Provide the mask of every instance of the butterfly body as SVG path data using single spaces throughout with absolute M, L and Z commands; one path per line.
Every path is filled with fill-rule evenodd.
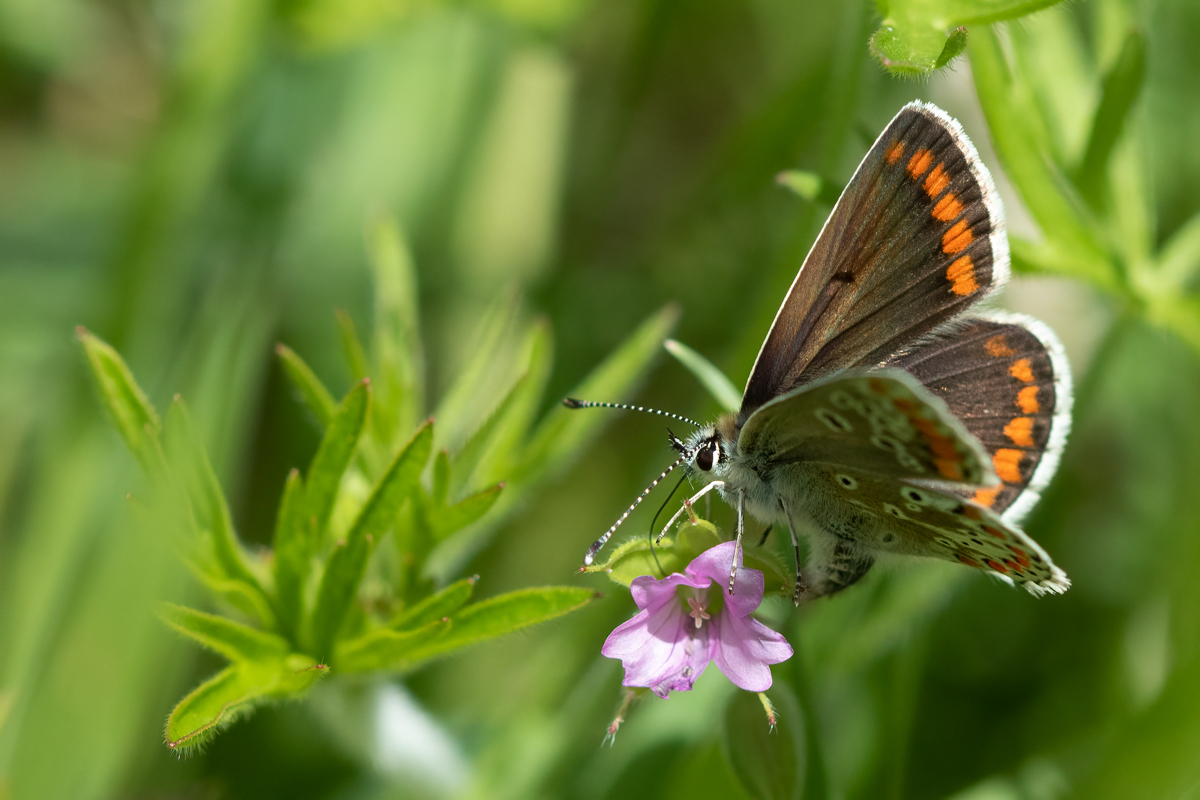
M 740 409 L 697 431 L 686 442 L 671 439 L 690 473 L 706 484 L 688 503 L 715 489 L 736 510 L 739 543 L 746 514 L 789 530 L 797 558 L 796 601 L 835 593 L 860 579 L 880 555 L 895 554 L 950 560 L 996 574 L 1037 594 L 1066 591 L 1070 581 L 1018 524 L 1056 469 L 1070 423 L 1071 378 L 1058 338 L 1041 322 L 1017 315 L 966 312 L 1007 280 L 1009 259 L 1002 206 L 986 167 L 956 121 L 934 106 L 916 101 L 904 107 L 872 146 L 839 199 L 779 309 L 750 374 Z M 799 533 L 810 536 L 809 560 L 801 571 Z M 589 551 L 589 561 L 616 526 Z

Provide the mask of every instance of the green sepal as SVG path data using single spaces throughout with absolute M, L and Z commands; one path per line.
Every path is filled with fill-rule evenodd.
M 219 730 L 256 707 L 272 700 L 298 696 L 328 672 L 328 668 L 307 656 L 292 654 L 267 661 L 245 661 L 234 663 L 195 689 L 175 706 L 168 718 L 164 736 L 169 749 L 185 749 L 201 745 Z
M 305 493 L 306 516 L 313 541 L 314 552 L 320 551 L 327 537 L 328 525 L 342 477 L 353 457 L 366 420 L 370 394 L 370 384 L 365 380 L 354 387 L 346 396 L 328 423 L 325 434 L 308 470 Z
M 100 394 L 103 404 L 126 445 L 148 475 L 155 477 L 161 475 L 164 466 L 159 440 L 162 429 L 162 423 L 155 409 L 137 383 L 128 367 L 116 350 L 84 328 L 78 327 L 76 332 L 85 353 L 93 379 Z
M 273 542 L 276 605 L 280 628 L 284 634 L 294 638 L 299 621 L 303 618 L 303 603 L 304 591 L 313 553 L 313 539 L 310 522 L 305 512 L 305 486 L 298 470 L 292 469 L 286 480 L 277 516 Z
M 276 347 L 276 353 L 282 363 L 284 371 L 299 394 L 304 404 L 314 416 L 322 429 L 328 425 L 336 412 L 337 405 L 333 396 L 307 364 L 292 350 L 280 342 Z
M 369 555 L 374 545 L 393 525 L 402 506 L 418 487 L 419 477 L 429 457 L 432 442 L 433 428 L 431 420 L 420 428 L 409 443 L 400 451 L 366 502 L 343 542 L 334 549 L 328 560 L 313 610 L 310 629 L 310 642 L 313 652 L 320 654 L 331 652 L 338 633 L 364 574 Z
M 463 647 L 507 634 L 554 618 L 580 608 L 598 597 L 592 590 L 573 587 L 544 587 L 521 590 L 494 597 L 456 611 L 445 620 L 438 620 L 414 631 L 377 630 L 345 643 L 338 648 L 335 664 L 341 671 L 407 671 L 430 659 L 444 655 Z
M 391 629 L 398 631 L 409 631 L 439 620 L 456 611 L 467 603 L 472 595 L 479 576 L 460 580 L 429 596 L 399 613 L 390 624 Z
M 736 411 L 741 407 L 742 394 L 725 374 L 698 352 L 674 339 L 669 339 L 664 342 L 665 349 L 693 374 L 726 411 Z

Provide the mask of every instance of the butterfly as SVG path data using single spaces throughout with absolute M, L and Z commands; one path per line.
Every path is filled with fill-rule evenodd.
M 667 531 L 687 506 L 714 489 L 737 511 L 737 550 L 739 554 L 747 515 L 789 530 L 796 559 L 795 601 L 834 594 L 857 582 L 880 557 L 891 554 L 945 559 L 998 575 L 1037 595 L 1069 589 L 1069 578 L 1019 526 L 1056 470 L 1070 426 L 1071 377 L 1062 346 L 1048 326 L 1027 316 L 969 310 L 1001 287 L 1009 276 L 1009 256 L 1002 205 L 989 172 L 957 121 L 935 106 L 917 101 L 903 107 L 871 147 L 838 200 L 783 301 L 750 372 L 740 407 L 682 440 L 670 434 L 679 457 L 586 553 L 588 564 L 620 524 L 657 483 L 679 464 L 705 484 L 667 524 Z M 809 537 L 809 560 L 802 568 L 798 527 Z M 567 399 L 569 407 L 629 406 Z

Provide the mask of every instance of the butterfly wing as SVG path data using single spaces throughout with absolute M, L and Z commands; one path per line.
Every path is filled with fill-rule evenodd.
M 826 530 L 852 532 L 872 550 L 943 559 L 989 571 L 1019 584 L 1035 595 L 1066 592 L 1071 582 L 1040 547 L 1014 524 L 1005 521 L 984 506 L 929 486 L 915 486 L 895 479 L 837 464 L 804 464 L 805 479 L 814 497 L 808 512 Z
M 762 474 L 768 474 L 792 464 L 808 462 L 833 462 L 891 477 L 948 481 L 978 485 L 996 483 L 990 459 L 969 431 L 949 413 L 946 404 L 901 370 L 849 371 L 809 384 L 766 403 L 750 416 L 737 437 L 737 453 Z
M 1009 257 L 1002 208 L 990 175 L 957 122 L 934 106 L 916 101 L 905 106 L 871 147 L 835 206 L 781 306 L 751 371 L 741 406 L 742 419 L 773 398 L 790 391 L 805 381 L 852 366 L 875 366 L 969 307 L 1007 279 Z
M 995 472 L 1003 483 L 968 493 L 972 500 L 1011 522 L 1019 522 L 1031 508 L 1056 469 L 1070 427 L 1071 375 L 1060 343 L 1049 328 L 1031 317 L 995 314 L 986 319 L 969 319 L 889 360 L 889 365 L 904 369 L 945 402 L 950 411 L 987 450 Z

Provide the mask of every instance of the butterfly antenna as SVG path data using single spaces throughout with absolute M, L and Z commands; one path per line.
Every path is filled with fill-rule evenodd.
M 621 403 L 615 403 L 588 401 L 568 397 L 563 399 L 563 405 L 570 409 L 593 408 L 608 408 L 635 411 L 654 414 L 689 423 L 698 428 L 703 428 L 701 424 L 684 416 L 664 411 Z
M 651 522 L 648 533 L 648 539 L 651 553 L 661 574 L 664 572 L 656 552 L 654 542 L 654 531 L 656 527 L 657 520 L 679 488 L 687 477 L 686 472 L 680 479 L 659 508 Z
M 652 482 L 610 528 L 597 540 L 590 546 L 585 555 L 584 566 L 591 566 L 596 555 L 608 541 L 616 530 L 651 491 L 677 467 L 684 462 L 687 456 L 685 454 L 675 461 Z

